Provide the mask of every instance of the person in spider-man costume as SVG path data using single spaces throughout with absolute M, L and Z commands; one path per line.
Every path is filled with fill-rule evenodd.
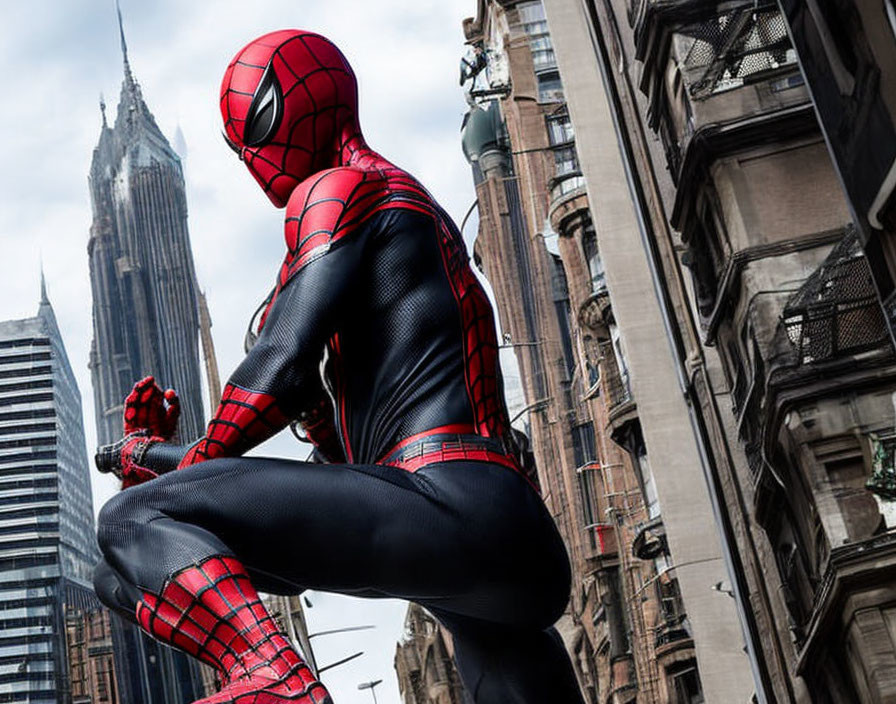
M 322 704 L 331 698 L 266 612 L 255 589 L 288 595 L 309 588 L 370 597 L 400 597 L 423 604 L 452 631 L 459 673 L 475 703 L 577 704 L 582 701 L 568 656 L 552 625 L 565 609 L 571 584 L 567 553 L 543 501 L 521 473 L 502 394 L 493 314 L 453 222 L 415 179 L 367 147 L 358 124 L 356 78 L 336 46 L 317 34 L 291 30 L 262 35 L 239 52 L 224 74 L 220 101 L 226 138 L 276 207 L 285 207 L 286 255 L 262 318 L 258 340 L 229 380 L 205 435 L 189 447 L 172 444 L 178 399 L 147 378 L 137 384 L 125 404 L 125 437 L 97 459 L 117 472 L 127 488 L 102 507 L 98 532 L 103 557 L 94 581 L 101 599 L 158 639 L 182 649 L 218 669 L 223 688 L 203 703 L 270 704 Z M 243 457 L 244 452 L 298 420 L 326 464 Z

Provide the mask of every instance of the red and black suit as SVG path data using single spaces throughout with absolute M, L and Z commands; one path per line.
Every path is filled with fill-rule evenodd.
M 327 702 L 326 693 L 292 652 L 258 603 L 254 588 L 285 594 L 310 588 L 371 597 L 400 597 L 424 604 L 452 630 L 462 679 L 475 702 L 580 702 L 574 675 L 552 623 L 563 612 L 569 593 L 569 566 L 564 546 L 539 496 L 519 471 L 502 394 L 493 315 L 455 226 L 417 181 L 366 147 L 357 124 L 354 76 L 338 49 L 318 35 L 288 30 L 264 36 L 245 48 L 229 67 L 221 90 L 226 137 L 276 205 L 286 205 L 286 254 L 256 342 L 231 377 L 205 436 L 189 447 L 168 444 L 158 429 L 127 420 L 120 467 L 130 487 L 105 505 L 99 517 L 99 540 L 105 559 L 97 571 L 96 590 L 108 604 L 133 617 L 152 634 L 218 666 L 226 686 L 215 702 Z M 241 456 L 295 420 L 300 421 L 326 464 Z

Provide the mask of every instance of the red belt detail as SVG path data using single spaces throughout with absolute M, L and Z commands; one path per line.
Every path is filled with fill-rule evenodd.
M 402 441 L 377 463 L 404 469 L 413 472 L 427 465 L 444 462 L 462 461 L 485 462 L 501 465 L 521 472 L 517 458 L 504 450 L 503 443 L 494 438 L 489 438 L 468 433 L 458 433 L 457 429 L 467 430 L 469 426 L 455 425 L 440 427 L 416 434 Z
M 383 456 L 383 461 L 401 449 L 405 448 L 413 443 L 431 436 L 445 434 L 468 435 L 475 435 L 475 430 L 473 424 L 461 424 L 459 423 L 440 426 L 420 432 L 403 439 L 386 452 Z
M 385 462 L 386 465 L 401 468 L 412 473 L 427 465 L 441 462 L 460 461 L 477 461 L 498 464 L 520 471 L 519 463 L 511 455 L 504 455 L 481 449 L 469 449 L 461 450 L 450 448 L 446 448 L 404 460 L 394 460 Z

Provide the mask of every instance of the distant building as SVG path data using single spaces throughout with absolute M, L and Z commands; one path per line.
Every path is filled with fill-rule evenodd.
M 80 395 L 45 288 L 42 284 L 40 307 L 35 318 L 0 322 L 0 702 L 111 704 L 118 702 L 110 652 L 96 629 L 73 640 L 68 626 L 82 617 L 109 618 L 92 593 L 91 576 L 98 557 Z
M 111 613 L 99 603 L 95 596 L 82 593 L 69 593 L 64 609 L 66 646 L 68 657 L 69 689 L 72 704 L 118 704 L 119 700 L 114 668 L 114 654 L 112 636 Z
M 200 379 L 198 290 L 187 227 L 187 209 L 181 161 L 158 127 L 131 72 L 123 33 L 124 78 L 115 123 L 109 127 L 102 103 L 103 124 L 91 164 L 89 182 L 93 216 L 88 249 L 93 300 L 93 339 L 89 361 L 93 384 L 98 442 L 103 445 L 118 440 L 122 431 L 122 403 L 135 381 L 151 373 L 163 388 L 175 387 L 183 403 L 178 435 L 187 442 L 201 435 L 205 427 Z M 112 623 L 122 700 L 131 704 L 177 704 L 199 698 L 205 691 L 197 662 L 155 641 L 116 617 Z
M 319 670 L 312 648 L 300 595 L 292 595 L 288 596 L 280 595 L 262 594 L 262 598 L 266 606 L 280 628 L 285 633 L 291 644 L 295 647 L 311 670 L 316 674 Z
M 199 295 L 187 225 L 187 208 L 181 160 L 157 125 L 132 74 L 122 38 L 125 74 L 114 124 L 109 127 L 102 103 L 103 123 L 90 168 L 89 182 L 93 216 L 88 247 L 93 304 L 94 336 L 89 358 L 95 398 L 98 443 L 107 445 L 121 436 L 123 402 L 135 381 L 152 373 L 161 386 L 175 388 L 181 399 L 180 437 L 188 441 L 200 436 L 205 430 L 199 355 Z
M 312 649 L 300 595 L 286 596 L 260 593 L 263 602 L 280 629 L 285 633 L 289 641 L 312 671 L 317 675 L 318 667 Z M 209 667 L 202 667 L 201 672 L 203 685 L 207 693 L 217 692 L 221 685 L 220 678 L 217 671 Z
M 468 702 L 453 660 L 453 646 L 450 634 L 441 624 L 420 605 L 411 603 L 407 610 L 404 633 L 396 648 L 395 667 L 402 704 L 464 704 Z

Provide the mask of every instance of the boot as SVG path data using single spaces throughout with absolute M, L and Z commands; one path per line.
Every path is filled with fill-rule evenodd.
M 159 596 L 146 592 L 136 606 L 137 621 L 144 630 L 157 639 L 185 651 L 215 668 L 219 673 L 223 686 L 220 692 L 194 704 L 333 704 L 327 692 L 285 637 L 261 601 L 242 565 L 235 557 L 212 556 L 169 577 Z

